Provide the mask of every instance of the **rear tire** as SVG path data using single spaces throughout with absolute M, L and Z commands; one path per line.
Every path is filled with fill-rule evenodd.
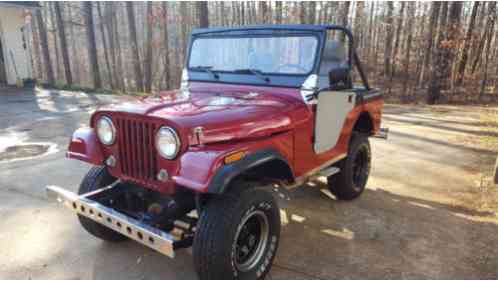
M 280 212 L 275 200 L 270 192 L 261 188 L 252 188 L 248 186 L 240 186 L 235 189 L 210 200 L 205 207 L 200 216 L 195 234 L 193 247 L 194 265 L 199 278 L 204 279 L 263 279 L 270 269 L 277 250 L 280 236 Z
M 79 188 L 78 193 L 80 195 L 104 187 L 113 183 L 116 179 L 110 175 L 105 167 L 92 167 L 84 178 Z M 84 216 L 78 214 L 78 218 L 80 223 L 85 230 L 92 235 L 100 239 L 110 242 L 119 242 L 124 241 L 128 239 L 127 237 Z
M 340 169 L 340 173 L 328 177 L 328 182 L 329 190 L 340 200 L 352 200 L 360 196 L 364 190 L 369 176 L 371 164 L 371 150 L 368 138 L 366 135 L 354 132 L 350 143 L 347 158 L 341 161 L 338 166 Z

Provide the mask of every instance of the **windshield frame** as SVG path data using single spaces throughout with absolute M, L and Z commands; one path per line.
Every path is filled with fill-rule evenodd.
M 325 36 L 325 32 L 318 30 L 287 30 L 259 29 L 258 30 L 234 31 L 230 31 L 215 33 L 206 33 L 192 34 L 189 44 L 188 52 L 184 62 L 185 68 L 188 72 L 189 76 L 189 81 L 210 82 L 237 84 L 243 84 L 269 86 L 292 87 L 299 88 L 307 77 L 318 72 Z M 278 37 L 315 37 L 317 41 L 313 64 L 310 70 L 306 73 L 285 73 L 263 72 L 261 73 L 270 78 L 270 82 L 265 82 L 251 74 L 240 74 L 233 71 L 220 70 L 214 69 L 219 76 L 217 80 L 207 73 L 190 67 L 190 58 L 194 42 L 199 39 L 212 38 L 257 38 L 259 37 L 265 38 Z
M 205 39 L 214 39 L 237 38 L 274 38 L 279 37 L 283 38 L 304 37 L 310 37 L 315 38 L 316 42 L 316 46 L 313 63 L 309 71 L 305 73 L 295 73 L 273 72 L 266 72 L 258 69 L 262 74 L 272 76 L 270 75 L 275 75 L 304 76 L 308 76 L 313 73 L 316 67 L 318 62 L 317 57 L 319 54 L 320 42 L 319 38 L 316 34 L 303 33 L 299 34 L 277 34 L 279 35 L 269 34 L 267 35 L 261 34 L 233 35 L 223 35 L 199 36 L 193 39 L 190 47 L 188 60 L 186 62 L 186 66 L 188 71 L 196 71 L 194 66 L 190 66 L 190 57 L 195 41 Z M 229 70 L 211 69 L 217 73 L 235 73 L 235 70 Z

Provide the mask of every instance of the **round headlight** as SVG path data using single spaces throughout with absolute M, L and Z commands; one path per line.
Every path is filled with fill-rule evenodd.
M 105 145 L 110 145 L 114 143 L 116 135 L 116 130 L 110 118 L 105 116 L 100 118 L 97 122 L 96 126 L 97 130 L 97 134 L 100 141 Z
M 175 158 L 177 154 L 180 149 L 180 140 L 175 130 L 169 127 L 161 127 L 157 133 L 156 138 L 156 148 L 161 156 L 167 159 L 171 159 Z

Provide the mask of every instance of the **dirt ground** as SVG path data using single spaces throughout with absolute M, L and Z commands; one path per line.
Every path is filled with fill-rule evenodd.
M 498 224 L 496 187 L 487 182 L 496 157 L 498 108 L 442 106 L 437 107 L 386 105 L 383 122 L 390 130 L 389 140 L 372 139 L 373 167 L 367 190 L 360 198 L 351 202 L 336 201 L 321 191 L 326 186 L 319 181 L 285 193 L 289 200 L 281 199 L 282 238 L 275 263 L 268 278 L 273 279 L 455 279 L 498 279 Z M 96 106 L 111 102 L 116 97 L 78 93 L 0 89 L 0 223 L 0 278 L 8 279 L 194 279 L 191 250 L 181 250 L 175 259 L 167 258 L 134 242 L 111 244 L 99 241 L 82 230 L 74 215 L 45 198 L 44 189 L 45 185 L 58 185 L 74 191 L 90 166 L 77 161 L 64 159 L 64 154 L 70 135 L 76 128 L 88 123 L 90 114 Z M 8 148 L 27 144 L 27 149 Z M 38 149 L 36 145 L 43 145 L 45 149 Z

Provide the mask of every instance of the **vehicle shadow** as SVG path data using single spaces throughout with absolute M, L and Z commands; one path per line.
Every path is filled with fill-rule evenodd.
M 494 257 L 498 256 L 498 220 L 489 212 L 482 212 L 460 206 L 456 206 L 394 194 L 381 188 L 370 188 L 359 198 L 350 202 L 338 201 L 325 195 L 321 190 L 327 187 L 322 183 L 316 182 L 309 186 L 304 186 L 278 197 L 282 219 L 282 236 L 276 260 L 267 279 L 451 279 L 455 278 L 488 279 L 498 277 L 498 261 Z M 196 279 L 191 250 L 180 250 L 175 259 L 168 258 L 134 242 L 130 241 L 118 244 L 102 243 L 94 250 L 93 263 L 89 278 L 96 279 Z
M 381 188 L 368 189 L 360 198 L 349 202 L 339 201 L 330 198 L 319 190 L 328 188 L 322 182 L 313 187 L 305 187 L 290 193 L 291 200 L 281 203 L 283 221 L 282 238 L 276 261 L 277 266 L 307 274 L 316 278 L 337 279 L 436 279 L 470 278 L 475 279 L 498 277 L 498 262 L 495 258 L 498 254 L 498 221 L 493 213 L 478 211 L 459 206 L 453 206 L 432 201 L 398 195 Z

